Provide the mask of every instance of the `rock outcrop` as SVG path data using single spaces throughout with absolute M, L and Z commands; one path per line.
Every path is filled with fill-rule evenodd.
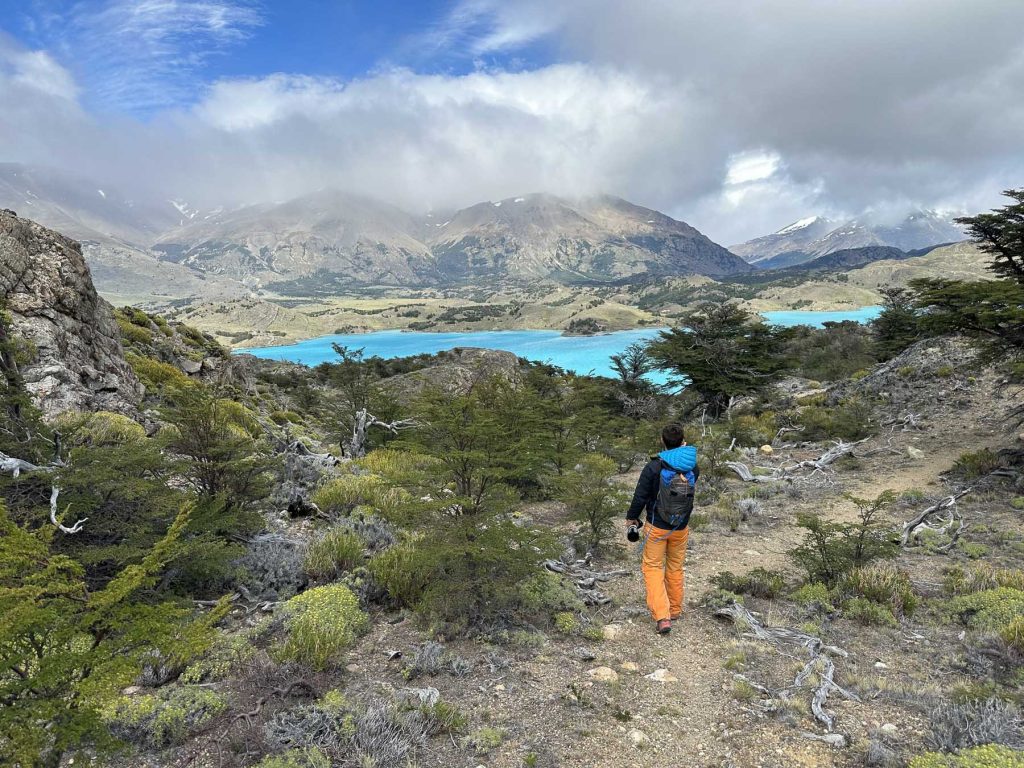
M 458 347 L 440 354 L 445 358 L 435 365 L 409 373 L 396 375 L 385 380 L 381 383 L 388 392 L 401 401 L 411 401 L 429 387 L 437 387 L 449 392 L 465 394 L 476 381 L 496 376 L 515 382 L 521 377 L 519 358 L 513 353 L 505 351 L 466 347 Z
M 11 317 L 13 335 L 27 341 L 30 360 L 20 368 L 29 392 L 48 418 L 69 410 L 105 410 L 133 413 L 144 390 L 124 358 L 120 331 L 109 304 L 98 296 L 78 243 L 4 209 L 0 214 L 0 298 Z

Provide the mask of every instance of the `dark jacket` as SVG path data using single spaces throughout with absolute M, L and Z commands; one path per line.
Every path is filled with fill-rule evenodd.
M 670 526 L 658 518 L 654 511 L 658 495 L 662 462 L 660 458 L 655 455 L 645 466 L 640 475 L 627 515 L 627 520 L 638 521 L 642 512 L 646 511 L 646 519 L 652 526 L 665 530 L 670 530 Z M 693 472 L 695 481 L 700 478 L 700 467 L 694 467 Z

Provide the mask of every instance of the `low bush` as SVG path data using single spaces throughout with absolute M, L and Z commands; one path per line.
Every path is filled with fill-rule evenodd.
M 317 580 L 331 580 L 344 572 L 352 570 L 364 562 L 364 546 L 361 539 L 344 527 L 337 527 L 328 531 L 310 545 L 306 555 L 304 566 L 306 573 Z
M 221 695 L 211 689 L 186 686 L 163 689 L 157 694 L 120 698 L 111 703 L 102 715 L 114 737 L 145 748 L 158 749 L 183 742 L 190 732 L 222 713 L 226 708 L 226 702 Z
M 737 576 L 728 571 L 722 572 L 713 577 L 712 581 L 719 589 L 739 594 L 748 594 L 755 597 L 770 599 L 775 598 L 785 590 L 785 578 L 782 573 L 757 567 L 744 576 Z
M 911 759 L 908 768 L 1022 768 L 1024 762 L 1019 751 L 1003 746 L 992 744 L 988 744 L 962 751 L 958 754 L 949 754 L 938 752 L 929 752 Z
M 343 653 L 367 627 L 368 619 L 359 606 L 357 598 L 346 586 L 336 584 L 311 589 L 289 600 L 281 607 L 289 636 L 278 649 L 280 658 L 297 661 L 319 670 L 325 669 Z
M 829 589 L 826 584 L 818 582 L 812 582 L 801 586 L 791 594 L 791 598 L 796 602 L 802 605 L 817 608 L 831 607 L 831 597 Z
M 859 440 L 874 434 L 875 426 L 872 420 L 872 411 L 869 405 L 861 399 L 853 398 L 833 406 L 822 405 L 818 406 L 814 405 L 803 407 L 799 412 L 796 419 L 798 425 L 803 427 L 803 431 L 788 433 L 792 439 L 809 440 L 825 440 L 830 439 Z
M 395 604 L 402 607 L 412 607 L 417 604 L 426 588 L 427 584 L 425 575 L 418 570 L 418 560 L 417 539 L 411 539 L 389 548 L 371 559 L 367 567 L 374 581 L 380 585 Z
M 959 567 L 952 568 L 945 574 L 944 585 L 945 591 L 951 595 L 964 595 L 997 588 L 1004 587 L 1024 591 L 1024 570 L 1016 569 L 999 569 L 987 564 L 978 564 L 966 570 Z
M 729 436 L 735 439 L 740 446 L 753 446 L 757 447 L 771 442 L 774 438 L 778 429 L 778 425 L 775 414 L 770 411 L 765 411 L 758 414 L 745 414 L 733 417 L 728 423 L 727 427 Z
M 950 602 L 950 610 L 964 623 L 971 628 L 988 631 L 998 632 L 1024 614 L 1024 591 L 1007 587 L 999 587 L 953 598 Z
M 896 626 L 897 620 L 889 606 L 873 602 L 865 598 L 856 597 L 848 600 L 843 604 L 843 616 L 865 625 Z
M 302 589 L 307 583 L 302 567 L 307 551 L 307 545 L 304 540 L 279 533 L 267 533 L 254 536 L 244 554 L 237 562 L 239 569 L 238 582 L 256 596 L 268 599 L 287 599 Z
M 963 453 L 956 461 L 954 470 L 966 479 L 975 479 L 989 474 L 1000 468 L 1000 461 L 998 455 L 988 447 L 976 452 Z
M 479 755 L 486 754 L 500 747 L 504 740 L 505 736 L 504 732 L 500 729 L 494 727 L 486 726 L 476 730 L 465 738 L 463 743 L 474 750 Z
M 255 768 L 331 768 L 332 763 L 328 756 L 320 749 L 315 748 L 311 749 L 294 749 L 278 755 L 269 756 L 257 764 Z
M 185 373 L 175 366 L 152 358 L 128 352 L 125 357 L 133 371 L 142 383 L 148 390 L 158 392 L 168 387 L 182 388 L 194 385 L 194 383 Z
M 947 752 L 953 752 L 987 744 L 1001 744 L 1017 747 L 1021 747 L 1020 710 L 1015 704 L 995 698 L 979 701 L 956 702 L 944 701 L 929 710 L 930 731 L 925 737 L 926 746 Z
M 275 410 L 269 415 L 272 421 L 277 424 L 283 426 L 287 424 L 301 424 L 304 420 L 302 416 L 294 411 L 286 410 Z
M 913 592 L 910 580 L 907 574 L 890 563 L 875 563 L 866 567 L 854 569 L 841 580 L 839 587 L 840 594 L 864 598 L 874 603 L 886 606 L 895 617 L 910 616 L 917 605 L 917 599 Z
M 117 315 L 116 319 L 124 341 L 130 344 L 150 344 L 152 341 L 152 332 L 148 329 L 135 324 L 121 315 Z

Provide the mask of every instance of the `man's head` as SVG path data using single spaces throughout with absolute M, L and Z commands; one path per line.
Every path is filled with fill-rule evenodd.
M 676 448 L 682 445 L 684 441 L 684 430 L 682 425 L 676 422 L 672 422 L 664 427 L 661 435 L 663 443 L 666 449 L 671 449 Z

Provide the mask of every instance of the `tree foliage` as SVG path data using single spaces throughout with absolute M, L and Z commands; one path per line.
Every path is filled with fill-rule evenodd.
M 982 251 L 994 257 L 989 269 L 1002 278 L 1024 284 L 1024 189 L 1006 190 L 1003 194 L 1014 202 L 988 213 L 979 214 L 975 216 L 958 218 L 957 223 L 964 225 Z
M 203 648 L 209 640 L 211 623 L 223 615 L 226 606 L 195 622 L 189 610 L 175 603 L 152 600 L 149 595 L 188 524 L 190 509 L 182 509 L 166 533 L 137 564 L 126 566 L 100 590 L 89 591 L 81 565 L 72 558 L 52 552 L 53 527 L 46 526 L 32 531 L 14 524 L 0 504 L 0 614 L 5 618 L 0 624 L 0 761 L 7 765 L 56 766 L 65 752 L 90 747 L 104 747 L 112 745 L 99 716 L 101 709 L 127 685 L 133 682 L 152 653 L 183 662 Z
M 719 416 L 725 411 L 733 398 L 758 393 L 775 381 L 788 366 L 788 361 L 782 352 L 783 342 L 792 335 L 784 329 L 768 325 L 734 304 L 724 303 L 704 307 L 685 316 L 676 327 L 662 333 L 647 347 L 658 368 L 670 373 L 674 385 L 688 387 L 697 392 L 708 406 L 712 415 Z

